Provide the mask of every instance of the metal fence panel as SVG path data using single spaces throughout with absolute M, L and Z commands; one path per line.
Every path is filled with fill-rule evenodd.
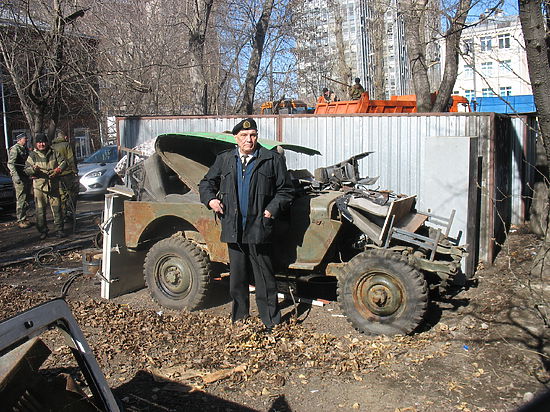
M 131 148 L 150 140 L 161 134 L 169 133 L 214 131 L 218 132 L 231 131 L 234 125 L 245 117 L 218 117 L 206 116 L 204 117 L 131 117 L 117 118 L 119 139 L 119 144 L 124 147 Z M 263 117 L 257 119 L 259 129 L 262 137 L 274 139 L 277 134 L 276 126 L 277 124 L 277 117 Z
M 479 258 L 486 260 L 491 258 L 496 227 L 495 220 L 502 202 L 497 199 L 504 195 L 512 198 L 507 207 L 512 224 L 522 223 L 525 217 L 534 171 L 532 166 L 535 162 L 535 132 L 525 124 L 534 120 L 525 116 L 508 119 L 498 115 L 487 113 L 447 114 L 412 114 L 408 115 L 374 114 L 339 116 L 288 115 L 255 117 L 258 123 L 260 137 L 280 140 L 317 149 L 323 155 L 310 157 L 286 152 L 288 167 L 292 169 L 306 169 L 313 172 L 316 168 L 335 164 L 357 154 L 367 151 L 376 152 L 360 162 L 360 176 L 380 177 L 376 187 L 383 189 L 390 189 L 398 193 L 418 194 L 431 189 L 423 186 L 422 168 L 425 160 L 426 138 L 469 137 L 476 138 L 477 146 L 476 155 L 482 163 L 474 168 L 476 172 L 472 176 L 472 169 L 461 166 L 479 188 L 481 195 L 481 202 L 468 208 L 468 216 L 479 216 L 480 222 L 475 224 L 479 231 Z M 117 118 L 119 142 L 120 146 L 133 147 L 164 133 L 191 131 L 229 131 L 243 116 L 206 116 L 202 117 L 135 117 Z M 457 167 L 450 158 L 446 161 L 450 168 Z M 419 207 L 430 206 L 423 205 L 420 198 Z

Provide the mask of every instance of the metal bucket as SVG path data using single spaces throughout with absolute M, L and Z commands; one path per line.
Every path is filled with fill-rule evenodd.
M 101 270 L 101 258 L 102 253 L 101 249 L 85 249 L 82 253 L 83 275 L 90 277 L 95 276 L 97 272 Z

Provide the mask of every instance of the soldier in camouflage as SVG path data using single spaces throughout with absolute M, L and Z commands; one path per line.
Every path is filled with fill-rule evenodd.
M 353 100 L 359 100 L 365 91 L 364 87 L 362 86 L 360 82 L 360 78 L 355 78 L 355 83 L 353 86 L 349 87 L 349 95 L 352 101 Z
M 29 151 L 27 147 L 27 136 L 24 132 L 16 136 L 17 142 L 10 148 L 8 158 L 8 168 L 13 181 L 16 195 L 16 213 L 18 226 L 21 228 L 29 228 L 31 225 L 27 218 L 28 205 L 28 199 L 30 192 L 30 180 L 24 171 L 26 161 L 29 155 Z
M 37 133 L 35 139 L 35 150 L 30 153 L 26 163 L 25 172 L 32 178 L 36 209 L 36 225 L 40 235 L 40 239 L 45 239 L 48 234 L 48 229 L 46 219 L 46 207 L 49 202 L 52 211 L 57 237 L 64 237 L 63 226 L 63 220 L 61 210 L 61 202 L 59 188 L 59 175 L 65 170 L 67 163 L 65 160 L 49 147 L 46 135 L 42 133 Z
M 66 134 L 62 130 L 58 129 L 56 132 L 56 136 L 52 142 L 51 148 L 67 161 L 67 168 L 59 175 L 60 183 L 61 207 L 64 222 L 72 222 L 76 211 L 76 205 L 79 189 L 78 171 L 77 168 L 73 149 Z

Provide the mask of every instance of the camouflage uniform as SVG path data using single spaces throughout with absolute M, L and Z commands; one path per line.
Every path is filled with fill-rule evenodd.
M 67 218 L 71 219 L 76 211 L 76 205 L 79 189 L 78 173 L 73 149 L 69 142 L 65 140 L 64 135 L 58 135 L 52 142 L 51 147 L 59 155 L 66 160 L 67 166 L 60 176 L 60 184 L 61 206 L 63 218 Z
M 364 88 L 361 84 L 357 83 L 350 87 L 349 94 L 351 100 L 359 100 L 361 97 L 362 93 L 366 92 Z
M 26 162 L 25 173 L 32 177 L 33 181 L 33 188 L 35 200 L 36 212 L 36 224 L 37 228 L 40 233 L 48 233 L 46 218 L 46 206 L 49 201 L 53 215 L 55 228 L 61 234 L 63 230 L 63 220 L 61 210 L 61 204 L 59 188 L 59 175 L 51 176 L 54 169 L 59 168 L 62 172 L 66 167 L 66 161 L 50 148 L 43 151 L 35 150 L 31 152 Z M 38 166 L 39 170 L 34 170 L 34 166 Z
M 24 171 L 24 166 L 29 155 L 29 151 L 27 147 L 17 143 L 10 148 L 8 158 L 8 168 L 13 181 L 16 195 L 16 214 L 18 223 L 23 223 L 27 221 L 28 199 L 30 191 L 30 180 Z

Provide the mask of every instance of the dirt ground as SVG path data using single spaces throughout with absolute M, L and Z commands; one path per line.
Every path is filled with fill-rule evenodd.
M 218 281 L 217 293 L 207 310 L 189 313 L 169 312 L 153 304 L 146 289 L 108 301 L 100 299 L 99 279 L 87 276 L 79 276 L 71 286 L 67 299 L 113 391 L 128 411 L 311 411 L 315 410 L 370 411 L 507 411 L 516 409 L 547 389 L 550 382 L 550 349 L 548 338 L 548 278 L 530 276 L 530 269 L 540 241 L 522 227 L 513 229 L 494 265 L 479 267 L 474 279 L 447 299 L 435 301 L 430 307 L 424 328 L 413 336 L 369 337 L 357 332 L 349 325 L 335 301 L 320 307 L 301 304 L 295 309 L 293 302 L 283 301 L 284 323 L 271 335 L 261 335 L 261 325 L 256 319 L 247 324 L 234 325 L 230 323 L 226 280 Z M 60 294 L 61 288 L 74 272 L 66 269 L 82 269 L 81 250 L 90 247 L 97 228 L 92 211 L 101 209 L 101 201 L 82 202 L 81 207 L 91 213 L 78 223 L 78 231 L 61 242 L 49 238 L 40 243 L 34 228 L 20 230 L 15 225 L 11 214 L 0 214 L 0 320 Z M 52 354 L 43 368 L 47 372 L 66 359 L 65 347 L 55 338 L 51 338 Z M 58 255 L 42 248 L 48 246 L 65 249 Z

